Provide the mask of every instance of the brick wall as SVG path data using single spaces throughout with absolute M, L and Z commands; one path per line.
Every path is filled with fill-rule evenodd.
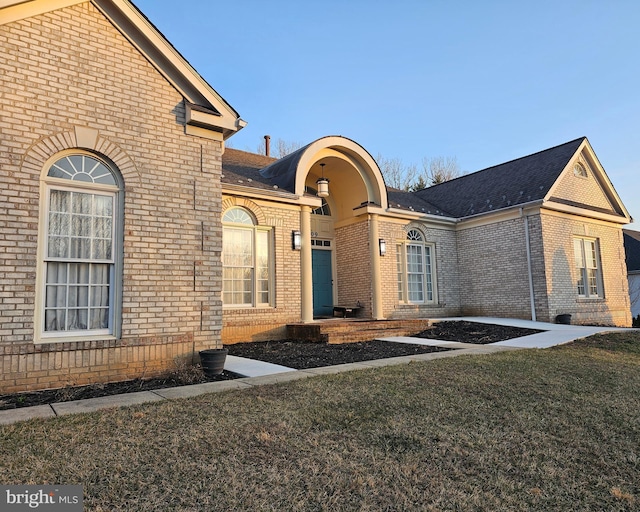
M 433 318 L 460 315 L 460 301 L 459 278 L 456 243 L 456 232 L 452 229 L 441 229 L 430 227 L 423 223 L 404 223 L 381 221 L 379 231 L 380 237 L 385 239 L 387 244 L 386 255 L 381 260 L 383 311 L 386 318 Z M 433 304 L 403 304 L 398 302 L 398 285 L 396 262 L 397 244 L 406 241 L 407 231 L 413 227 L 417 227 L 425 236 L 425 242 L 435 244 L 435 257 L 437 292 L 437 301 Z
M 259 341 L 286 338 L 286 323 L 300 322 L 301 312 L 300 267 L 300 252 L 291 249 L 291 232 L 300 228 L 300 209 L 294 206 L 225 195 L 222 204 L 222 212 L 234 206 L 246 207 L 256 218 L 259 225 L 272 227 L 274 273 L 272 283 L 273 300 L 271 307 L 246 308 L 224 307 L 222 341 L 226 344 L 248 341 Z
M 531 310 L 524 223 L 524 219 L 516 218 L 490 224 L 458 230 L 458 259 L 460 267 L 460 289 L 462 314 L 469 315 L 508 317 L 531 319 Z
M 595 323 L 608 325 L 631 326 L 630 305 L 622 230 L 619 226 L 591 221 L 577 217 L 547 213 L 543 213 L 541 217 L 542 232 L 545 240 L 544 248 L 546 263 L 546 285 L 549 291 L 549 316 L 552 321 L 557 314 L 572 314 L 572 323 L 583 324 Z M 575 269 L 573 240 L 575 236 L 595 238 L 599 241 L 604 297 L 596 299 L 579 298 L 577 290 L 577 269 Z
M 612 206 L 585 160 L 581 159 L 580 161 L 587 170 L 587 178 L 574 175 L 573 167 L 566 170 L 559 180 L 553 192 L 553 197 L 557 197 L 579 203 L 590 205 L 608 210 L 613 210 Z
M 372 313 L 371 268 L 371 259 L 369 245 L 369 222 L 365 217 L 364 221 L 335 228 L 335 246 L 337 266 L 337 279 L 338 303 L 347 305 L 356 304 L 359 300 L 363 307 L 360 316 L 371 318 Z
M 221 143 L 184 135 L 183 98 L 89 2 L 20 21 L 0 26 L 3 115 L 0 140 L 0 206 L 4 213 L 0 223 L 0 352 L 3 370 L 0 391 L 43 388 L 153 374 L 170 365 L 174 357 L 189 356 L 200 348 L 219 346 L 221 325 L 220 206 Z M 46 161 L 61 150 L 85 146 L 115 162 L 125 182 L 122 339 L 33 345 L 41 175 Z

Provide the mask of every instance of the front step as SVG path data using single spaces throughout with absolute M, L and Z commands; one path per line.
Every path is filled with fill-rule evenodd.
M 318 342 L 324 342 L 335 344 L 367 341 L 383 337 L 398 336 L 406 336 L 423 331 L 431 326 L 431 322 L 427 319 L 409 319 L 405 320 L 337 320 L 322 321 L 310 324 L 287 324 L 287 339 Z

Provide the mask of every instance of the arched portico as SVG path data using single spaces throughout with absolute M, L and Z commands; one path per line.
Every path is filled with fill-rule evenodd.
M 301 316 L 303 322 L 311 322 L 316 317 L 330 314 L 332 304 L 355 305 L 358 301 L 362 304 L 366 315 L 379 319 L 383 318 L 382 309 L 378 239 L 378 215 L 387 207 L 387 192 L 381 172 L 375 161 L 367 151 L 352 140 L 337 135 L 319 139 L 265 168 L 260 172 L 282 188 L 301 197 L 301 222 L 300 231 L 302 235 L 301 262 Z M 317 180 L 322 177 L 329 179 L 329 195 L 323 204 L 316 196 Z

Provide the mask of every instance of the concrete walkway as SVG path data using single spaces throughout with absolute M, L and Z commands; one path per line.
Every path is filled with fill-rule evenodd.
M 132 393 L 0 411 L 0 424 L 10 424 L 34 418 L 51 418 L 56 416 L 97 411 L 103 409 L 181 398 L 189 398 L 203 394 L 250 388 L 255 386 L 285 382 L 322 375 L 332 374 L 361 369 L 380 367 L 452 357 L 467 354 L 486 354 L 524 348 L 545 348 L 566 343 L 601 332 L 631 330 L 622 328 L 574 326 L 519 320 L 482 317 L 437 318 L 437 321 L 452 320 L 463 320 L 544 330 L 545 332 L 486 345 L 475 345 L 466 343 L 406 337 L 388 337 L 380 339 L 388 341 L 438 346 L 454 349 L 449 351 L 398 357 L 301 370 L 297 370 L 283 366 L 234 356 L 227 356 L 225 369 L 247 377 L 238 379 Z
M 540 330 L 544 332 L 485 345 L 491 347 L 537 348 L 541 349 L 563 344 L 603 332 L 631 330 L 627 328 L 580 326 L 566 325 L 515 319 L 510 319 L 486 317 L 453 317 L 451 318 L 441 318 L 433 321 L 467 321 L 479 323 L 503 325 L 507 326 Z M 464 343 L 406 337 L 385 337 L 380 340 L 387 341 L 419 344 L 431 346 L 441 346 L 449 348 L 459 348 L 470 345 Z

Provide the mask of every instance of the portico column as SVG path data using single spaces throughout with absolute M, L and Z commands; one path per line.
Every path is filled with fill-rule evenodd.
M 305 205 L 301 205 L 300 229 L 302 241 L 301 246 L 301 319 L 303 323 L 309 323 L 313 321 L 313 297 L 312 274 L 312 260 L 311 237 L 311 208 Z
M 381 279 L 380 263 L 379 242 L 378 214 L 369 214 L 369 230 L 370 238 L 369 242 L 370 248 L 371 274 L 372 296 L 372 318 L 378 320 L 384 319 L 382 304 Z

